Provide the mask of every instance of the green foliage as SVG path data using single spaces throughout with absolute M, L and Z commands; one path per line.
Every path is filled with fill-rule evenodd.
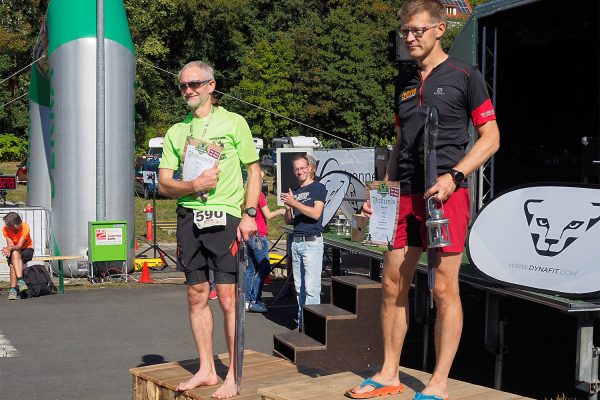
M 464 25 L 465 21 L 459 20 L 452 20 L 448 22 L 448 26 L 444 35 L 442 38 L 442 46 L 444 50 L 448 51 L 454 42 L 456 38 L 462 29 Z
M 493 0 L 470 0 L 469 2 L 472 8 L 473 8 L 479 5 L 483 4 L 488 3 Z
M 232 90 L 232 94 L 258 106 L 264 109 L 249 108 L 244 114 L 249 123 L 254 136 L 260 137 L 269 143 L 274 137 L 285 136 L 294 136 L 299 133 L 297 125 L 288 120 L 264 111 L 269 110 L 289 118 L 298 118 L 304 98 L 301 94 L 295 94 L 292 89 L 292 81 L 296 67 L 292 50 L 292 40 L 282 33 L 273 43 L 263 40 L 256 42 L 242 59 L 241 74 L 242 78 L 239 84 Z M 226 98 L 224 103 L 228 108 L 230 104 L 235 108 L 230 99 Z
M 39 30 L 47 8 L 48 0 L 34 0 L 26 2 L 14 0 L 0 0 L 0 82 L 24 66 L 32 62 L 32 50 L 37 38 Z M 0 108 L 0 132 L 11 132 L 18 137 L 24 138 L 27 134 L 28 120 L 28 100 L 25 96 L 6 107 Z M 30 74 L 26 72 L 15 76 L 0 85 L 0 106 L 9 102 L 27 92 Z
M 387 33 L 398 25 L 395 13 L 403 0 L 124 0 L 138 62 L 136 71 L 135 138 L 137 155 L 146 151 L 149 138 L 164 135 L 169 127 L 183 118 L 188 112 L 175 86 L 177 71 L 190 60 L 203 60 L 215 66 L 218 91 L 235 96 L 260 107 L 256 108 L 227 96 L 222 97 L 223 106 L 246 117 L 254 136 L 262 138 L 267 146 L 274 137 L 296 135 L 314 136 L 350 147 L 350 143 L 330 137 L 308 127 L 314 127 L 361 145 L 383 145 L 394 141 L 393 98 L 393 80 L 398 71 L 387 59 Z M 0 77 L 5 77 L 31 62 L 32 49 L 49 0 L 26 2 L 15 0 L 0 0 Z M 28 118 L 27 96 L 0 110 L 0 132 L 11 132 L 17 137 L 26 138 Z M 29 72 L 24 72 L 0 85 L 0 105 L 28 91 Z M 449 27 L 442 46 L 448 48 L 461 27 L 454 25 Z M 155 69 L 147 62 L 171 73 Z M 266 110 L 272 111 L 289 119 L 274 115 Z M 288 119 L 300 121 L 306 125 L 294 123 Z
M 26 157 L 27 153 L 27 148 L 28 142 L 26 139 L 17 136 L 13 134 L 2 134 L 0 137 L 0 162 L 17 161 L 21 161 Z

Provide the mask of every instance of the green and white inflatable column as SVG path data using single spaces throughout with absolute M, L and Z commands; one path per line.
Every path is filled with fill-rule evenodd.
M 34 51 L 34 59 L 41 59 L 32 67 L 29 91 L 29 126 L 28 173 L 27 198 L 26 202 L 28 206 L 40 206 L 50 210 L 51 206 L 50 165 L 50 97 L 49 69 L 47 59 L 40 57 L 47 53 L 47 30 L 46 21 L 44 21 Z
M 48 55 L 50 67 L 51 157 L 50 169 L 51 189 L 53 253 L 59 255 L 81 255 L 87 257 L 88 239 L 88 222 L 96 219 L 96 1 L 86 0 L 51 0 L 48 10 L 48 28 L 49 36 Z M 129 226 L 127 232 L 128 265 L 133 266 L 134 248 L 134 210 L 133 187 L 134 173 L 132 165 L 134 150 L 135 55 L 122 0 L 104 0 L 105 50 L 105 156 L 106 220 L 126 220 Z M 65 262 L 65 273 L 81 276 L 87 275 L 87 269 L 78 270 L 78 262 Z

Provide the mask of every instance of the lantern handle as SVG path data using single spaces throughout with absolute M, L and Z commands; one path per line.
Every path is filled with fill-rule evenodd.
M 440 202 L 441 206 L 441 211 L 435 207 L 435 200 L 433 196 L 432 196 L 427 199 L 427 212 L 429 216 L 434 217 L 439 217 L 439 216 L 444 214 L 443 209 L 443 201 Z

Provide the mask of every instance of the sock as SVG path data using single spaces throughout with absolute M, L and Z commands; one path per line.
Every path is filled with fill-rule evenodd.
M 24 282 L 24 280 L 21 276 L 21 278 L 17 278 L 18 282 Z
M 10 290 L 12 290 L 17 291 L 17 287 L 15 286 L 16 287 L 11 287 Z

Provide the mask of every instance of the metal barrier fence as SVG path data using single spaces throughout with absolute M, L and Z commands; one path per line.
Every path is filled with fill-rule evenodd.
M 42 207 L 4 207 L 0 209 L 0 230 L 4 227 L 3 217 L 10 212 L 15 212 L 19 214 L 22 220 L 26 222 L 30 227 L 30 233 L 33 243 L 35 256 L 51 255 L 50 240 L 50 211 Z M 0 257 L 0 281 L 7 280 L 9 272 L 7 263 L 5 257 Z M 0 248 L 6 247 L 6 241 L 4 235 L 0 234 Z

